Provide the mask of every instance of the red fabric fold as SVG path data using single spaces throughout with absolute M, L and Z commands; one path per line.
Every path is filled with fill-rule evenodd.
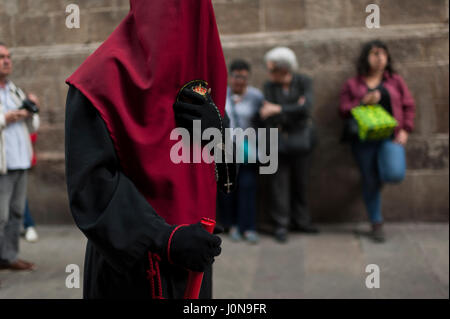
M 216 188 L 214 164 L 198 163 L 174 164 L 170 158 L 170 150 L 177 141 L 170 141 L 170 134 L 176 126 L 172 107 L 178 92 L 188 81 L 201 78 L 209 83 L 214 100 L 223 116 L 226 96 L 227 72 L 211 0 L 170 0 L 158 1 L 132 0 L 130 13 L 105 42 L 67 79 L 67 83 L 76 87 L 87 97 L 98 110 L 106 124 L 113 141 L 123 170 L 158 213 L 170 224 L 194 224 L 204 217 L 215 218 Z

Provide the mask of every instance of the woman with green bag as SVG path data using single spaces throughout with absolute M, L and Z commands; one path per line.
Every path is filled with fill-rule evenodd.
M 358 75 L 348 80 L 342 88 L 339 112 L 344 119 L 351 119 L 357 107 L 372 105 L 380 106 L 395 119 L 397 125 L 393 131 L 392 135 L 388 137 L 361 139 L 362 133 L 351 141 L 352 151 L 362 175 L 362 191 L 365 204 L 372 226 L 371 238 L 377 242 L 385 242 L 385 235 L 383 229 L 383 217 L 381 209 L 381 190 L 384 183 L 398 183 L 404 180 L 406 170 L 405 149 L 408 138 L 414 127 L 415 105 L 413 98 L 403 78 L 395 72 L 392 66 L 392 59 L 386 44 L 378 40 L 364 44 L 357 65 Z M 360 132 L 364 124 L 364 119 L 358 118 L 358 128 Z M 372 134 L 372 136 L 382 136 L 382 134 Z M 365 122 L 370 126 L 370 120 Z

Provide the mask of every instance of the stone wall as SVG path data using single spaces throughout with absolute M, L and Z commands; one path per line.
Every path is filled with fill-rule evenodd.
M 359 175 L 347 146 L 338 144 L 342 125 L 337 112 L 339 92 L 344 80 L 354 74 L 354 61 L 363 42 L 377 37 L 386 41 L 395 60 L 395 66 L 407 82 L 417 102 L 417 127 L 407 147 L 408 161 L 407 178 L 403 184 L 384 188 L 384 212 L 387 220 L 448 221 L 449 195 L 448 135 L 449 85 L 448 0 L 237 0 L 213 0 L 227 62 L 237 57 L 246 59 L 253 64 L 252 84 L 260 88 L 266 76 L 263 66 L 263 54 L 275 45 L 286 45 L 294 49 L 299 59 L 301 70 L 314 78 L 316 102 L 314 116 L 320 130 L 320 146 L 313 155 L 309 195 L 313 217 L 319 221 L 353 221 L 366 219 L 359 193 Z M 42 99 L 42 126 L 37 146 L 39 164 L 30 175 L 29 194 L 31 209 L 39 223 L 71 222 L 64 180 L 64 112 L 67 89 L 64 81 L 107 37 L 129 11 L 128 0 L 0 0 L 0 40 L 9 43 L 14 55 L 15 71 L 12 79 L 25 90 L 37 93 Z M 365 28 L 366 6 L 371 3 L 379 4 L 381 11 L 381 29 L 369 29 Z M 67 29 L 65 7 L 72 2 L 78 4 L 81 11 L 81 29 Z

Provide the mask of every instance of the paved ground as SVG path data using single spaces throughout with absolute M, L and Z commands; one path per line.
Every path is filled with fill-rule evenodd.
M 259 245 L 252 246 L 245 243 L 232 243 L 224 236 L 223 253 L 216 262 L 214 277 L 214 298 L 449 298 L 449 224 L 387 224 L 387 230 L 389 241 L 382 245 L 373 243 L 363 236 L 354 235 L 355 228 L 364 230 L 366 226 L 354 224 L 322 226 L 322 233 L 316 236 L 292 235 L 288 244 L 284 245 L 277 244 L 269 237 L 263 236 Z M 35 271 L 28 273 L 15 273 L 8 271 L 0 271 L 0 280 L 3 284 L 0 290 L 0 298 L 80 298 L 82 294 L 81 288 L 66 289 L 66 265 L 71 264 L 83 265 L 84 248 L 86 241 L 76 228 L 68 226 L 46 226 L 38 228 L 41 239 L 37 244 L 21 243 L 22 258 L 36 262 L 39 268 Z M 367 264 L 378 264 L 380 271 L 380 288 L 368 289 L 365 284 L 368 275 L 365 271 Z

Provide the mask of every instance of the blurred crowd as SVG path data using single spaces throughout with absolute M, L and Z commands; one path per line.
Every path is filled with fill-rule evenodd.
M 313 119 L 314 96 L 313 91 L 313 79 L 301 72 L 295 53 L 287 47 L 276 47 L 265 54 L 267 79 L 262 91 L 250 85 L 251 65 L 243 59 L 233 60 L 229 66 L 229 83 L 226 106 L 226 110 L 233 128 L 279 128 L 278 149 L 279 166 L 275 174 L 268 176 L 269 181 L 265 186 L 269 198 L 263 198 L 273 227 L 272 234 L 278 242 L 285 243 L 288 239 L 289 230 L 316 235 L 319 231 L 313 223 L 307 200 L 308 174 L 310 157 L 318 141 L 317 129 Z M 395 71 L 388 47 L 382 41 L 377 40 L 364 44 L 355 65 L 356 75 L 344 82 L 341 93 L 339 111 L 344 123 L 341 141 L 348 144 L 361 174 L 362 184 L 361 192 L 371 226 L 370 238 L 379 243 L 384 242 L 387 238 L 383 228 L 383 218 L 381 202 L 381 189 L 385 183 L 399 183 L 404 179 L 406 170 L 405 149 L 409 134 L 414 129 L 415 106 L 413 98 L 401 76 Z M 254 244 L 258 243 L 257 224 L 257 204 L 262 202 L 258 192 L 257 163 L 248 162 L 240 165 L 236 192 L 228 195 L 218 194 L 218 216 L 233 241 L 245 240 Z M 352 109 L 367 105 L 377 106 L 385 111 L 383 118 L 392 117 L 397 126 L 386 136 L 361 140 L 358 126 L 352 113 Z M 244 141 L 244 145 L 236 145 L 243 148 L 245 153 L 255 152 L 257 145 L 251 145 Z

